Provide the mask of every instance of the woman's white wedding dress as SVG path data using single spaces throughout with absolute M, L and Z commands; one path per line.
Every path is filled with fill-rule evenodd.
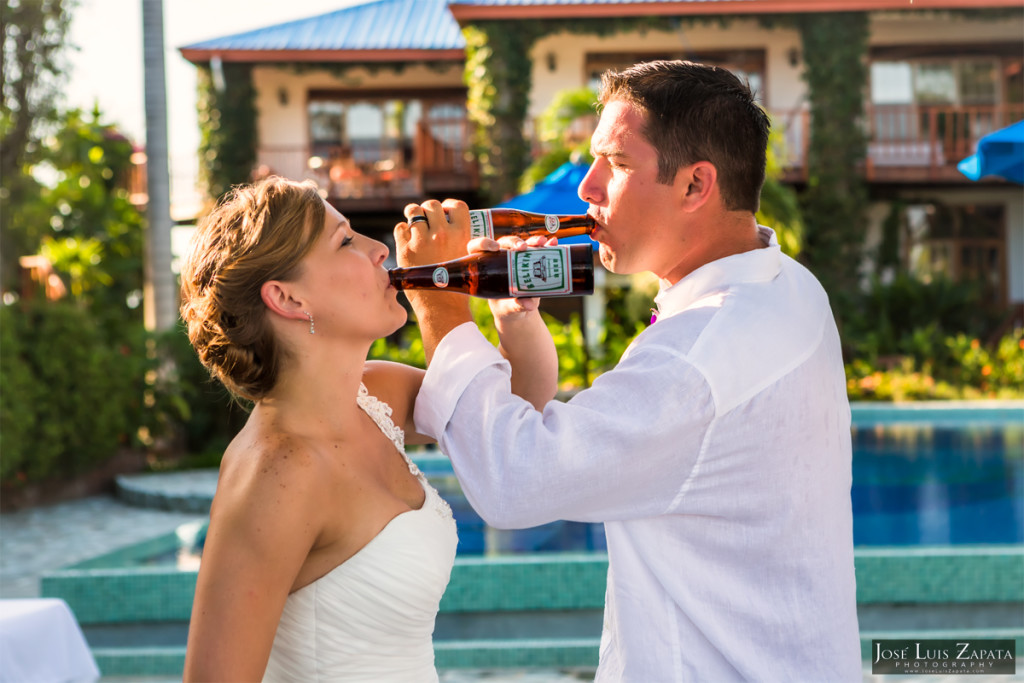
M 426 492 L 422 507 L 397 515 L 367 545 L 329 573 L 288 596 L 278 627 L 263 681 L 312 683 L 329 681 L 413 683 L 438 680 L 434 662 L 432 634 L 440 600 L 449 580 L 457 543 L 456 527 L 450 508 L 405 453 L 403 431 L 392 422 L 390 406 L 370 395 L 362 385 L 357 399 L 361 407 L 391 439 Z

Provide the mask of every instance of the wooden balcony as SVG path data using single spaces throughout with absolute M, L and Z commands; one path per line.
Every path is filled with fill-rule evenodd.
M 431 119 L 419 123 L 414 139 L 406 141 L 380 140 L 351 145 L 305 146 L 266 146 L 258 149 L 258 163 L 264 173 L 271 173 L 295 179 L 313 179 L 326 193 L 328 199 L 339 202 L 347 211 L 399 211 L 408 203 L 429 197 L 450 196 L 463 196 L 474 193 L 479 187 L 477 164 L 469 155 L 469 128 L 466 119 Z
M 873 183 L 917 184 L 926 183 L 972 183 L 957 170 L 957 163 L 975 152 L 979 138 L 1024 118 L 1024 102 L 1009 105 L 960 107 L 948 106 L 869 106 L 865 118 L 869 142 L 863 171 L 867 180 Z M 791 182 L 806 182 L 807 153 L 810 125 L 810 113 L 806 109 L 787 112 L 773 112 L 773 125 L 784 132 L 784 179 Z
M 313 178 L 332 200 L 340 202 L 350 211 L 399 211 L 406 203 L 429 197 L 470 195 L 479 188 L 478 166 L 469 153 L 469 123 L 463 118 L 422 120 L 412 141 L 365 141 L 356 147 L 266 146 L 258 149 L 258 163 L 269 172 L 296 179 Z M 1024 118 L 1024 102 L 997 106 L 869 106 L 864 121 L 870 137 L 863 171 L 868 182 L 903 184 L 971 184 L 956 168 L 957 163 L 974 152 L 980 137 Z M 807 180 L 807 146 L 811 120 L 807 109 L 772 112 L 773 126 L 783 134 L 784 181 L 799 183 Z M 533 151 L 539 152 L 541 145 L 534 140 Z

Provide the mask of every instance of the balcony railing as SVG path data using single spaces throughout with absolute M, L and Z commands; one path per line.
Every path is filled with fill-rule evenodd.
M 361 141 L 348 145 L 266 146 L 258 149 L 258 163 L 263 173 L 272 173 L 295 179 L 314 179 L 331 199 L 344 201 L 352 209 L 375 210 L 399 209 L 407 202 L 441 194 L 463 194 L 476 191 L 479 186 L 477 164 L 468 156 L 469 142 L 468 122 L 463 118 L 433 118 L 419 122 L 413 139 L 404 141 L 386 140 Z
M 269 146 L 258 149 L 258 162 L 265 170 L 295 179 L 313 178 L 330 198 L 346 201 L 350 207 L 370 210 L 399 208 L 407 202 L 424 197 L 474 192 L 479 186 L 477 164 L 469 156 L 469 123 L 463 118 L 422 120 L 413 139 L 402 142 L 388 141 L 367 141 L 353 147 Z M 957 162 L 975 152 L 979 138 L 1024 118 L 1024 103 L 995 106 L 869 106 L 864 119 L 870 139 L 863 171 L 868 182 L 920 183 L 925 182 L 970 182 L 956 169 Z M 807 151 L 811 121 L 808 109 L 773 112 L 773 127 L 782 131 L 784 180 L 799 183 L 807 178 Z
M 985 135 L 1024 118 L 1024 102 L 1006 105 L 957 107 L 909 105 L 905 106 L 875 105 L 867 107 L 865 119 L 869 140 L 864 170 L 868 182 L 969 182 L 957 169 L 957 163 L 976 151 L 978 140 Z M 792 181 L 806 180 L 807 146 L 811 122 L 808 109 L 773 113 L 773 122 L 784 134 L 784 159 L 785 179 Z

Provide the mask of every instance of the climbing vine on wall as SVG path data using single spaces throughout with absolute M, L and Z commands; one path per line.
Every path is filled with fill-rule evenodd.
M 586 34 L 604 36 L 630 31 L 677 30 L 684 24 L 716 22 L 726 24 L 722 18 L 636 17 L 632 18 L 601 19 L 547 20 L 480 22 L 468 25 L 463 29 L 466 45 L 466 65 L 464 79 L 468 89 L 468 114 L 476 128 L 473 149 L 481 170 L 481 191 L 487 201 L 493 203 L 515 194 L 520 176 L 530 163 L 529 143 L 523 134 L 532 83 L 531 49 L 539 38 L 558 33 Z
M 198 68 L 198 105 L 200 136 L 200 178 L 210 198 L 216 200 L 234 185 L 249 181 L 255 164 L 258 141 L 255 100 L 256 92 L 252 82 L 252 64 L 227 63 L 222 65 L 223 83 L 216 83 L 209 64 Z
M 539 34 L 539 27 L 533 22 L 482 22 L 463 29 L 467 55 L 464 81 L 467 86 L 467 109 L 470 120 L 474 123 L 473 152 L 480 167 L 481 193 L 488 203 L 495 203 L 514 194 L 519 176 L 529 163 L 529 145 L 522 132 L 527 111 L 532 80 L 530 51 Z
M 795 20 L 801 35 L 811 120 L 807 162 L 808 182 L 801 201 L 805 227 L 804 257 L 836 302 L 843 294 L 853 291 L 856 285 L 863 236 L 866 230 L 867 186 L 863 176 L 863 165 L 866 155 L 867 135 L 862 125 L 868 76 L 867 49 L 869 30 L 867 13 L 817 13 L 797 16 Z

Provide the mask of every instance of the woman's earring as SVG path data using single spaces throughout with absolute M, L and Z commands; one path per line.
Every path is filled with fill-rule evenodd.
M 308 316 L 310 327 L 309 331 L 311 335 L 315 334 L 314 327 L 314 320 L 312 314 L 306 311 L 302 311 Z

